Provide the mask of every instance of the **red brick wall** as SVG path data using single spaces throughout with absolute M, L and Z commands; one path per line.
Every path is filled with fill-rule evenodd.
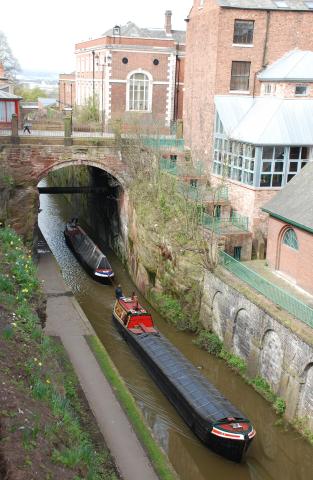
M 199 150 L 201 155 L 207 159 L 209 151 L 208 144 L 211 140 L 212 134 L 212 121 L 214 109 L 213 104 L 213 97 L 215 93 L 215 83 L 218 48 L 219 8 L 214 0 L 206 0 L 204 8 L 200 9 L 196 6 L 194 6 L 189 17 L 190 19 L 187 25 L 185 78 L 184 109 L 184 137 L 187 146 L 191 146 L 194 152 Z
M 76 87 L 75 76 L 68 74 L 61 74 L 59 77 L 59 106 L 61 110 L 66 106 L 68 107 L 70 106 L 74 107 L 76 100 Z
M 133 51 L 133 52 L 114 52 L 112 54 L 112 79 L 126 79 L 129 72 L 140 68 L 149 72 L 152 76 L 154 81 L 167 81 L 168 60 L 169 56 L 164 54 L 145 52 L 146 53 Z M 127 64 L 123 64 L 121 60 L 125 57 L 129 58 Z M 153 64 L 153 59 L 158 59 L 160 64 L 156 65 Z
M 298 251 L 282 243 L 283 232 L 286 227 L 288 228 L 286 223 L 270 216 L 269 221 L 267 251 L 267 259 L 270 267 L 281 272 L 294 281 L 300 287 L 312 294 L 313 294 L 313 278 L 312 274 L 313 266 L 313 234 L 292 226 L 297 236 L 299 248 Z

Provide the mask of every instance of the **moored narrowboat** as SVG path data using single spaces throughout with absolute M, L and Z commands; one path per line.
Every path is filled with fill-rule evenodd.
M 248 449 L 256 432 L 250 421 L 236 408 L 180 353 L 154 326 L 152 317 L 135 299 L 122 297 L 116 300 L 113 311 L 113 320 L 122 336 L 133 347 L 146 368 L 160 388 L 196 435 L 210 448 L 215 452 L 235 462 L 241 462 L 245 456 Z
M 66 242 L 84 268 L 92 277 L 96 281 L 107 284 L 111 283 L 114 278 L 114 273 L 110 264 L 107 258 L 104 254 L 81 227 L 77 223 L 77 219 L 68 223 L 65 228 L 64 233 Z

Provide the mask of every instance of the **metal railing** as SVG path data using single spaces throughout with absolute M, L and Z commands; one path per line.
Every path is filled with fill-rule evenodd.
M 257 273 L 244 265 L 226 253 L 221 251 L 220 254 L 220 261 L 221 265 L 263 295 L 274 303 L 311 327 L 313 327 L 313 309 L 298 299 L 281 288 L 273 284 Z
M 177 139 L 177 138 L 173 136 L 168 136 L 152 137 L 147 136 L 146 138 L 143 138 L 143 142 L 145 146 L 152 148 L 159 148 L 163 149 L 167 148 L 168 149 L 173 148 L 181 150 L 185 149 L 184 148 L 184 140 L 182 139 Z
M 202 213 L 202 225 L 206 228 L 214 231 L 219 234 L 225 233 L 231 229 L 235 228 L 242 231 L 249 231 L 249 225 L 248 218 L 238 215 L 240 214 L 233 215 L 228 218 L 224 218 L 216 217 L 210 215 L 206 213 Z

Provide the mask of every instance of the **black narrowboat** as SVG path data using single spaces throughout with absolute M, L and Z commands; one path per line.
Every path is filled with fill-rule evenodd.
M 150 314 L 138 304 L 138 300 L 122 297 L 115 302 L 113 313 L 113 320 L 122 336 L 132 346 L 155 381 L 183 418 L 187 424 L 200 439 L 216 453 L 235 462 L 241 462 L 244 458 L 251 442 L 256 433 L 250 421 L 236 408 L 201 374 L 197 368 L 193 365 L 154 327 L 153 320 Z
M 101 283 L 110 284 L 114 277 L 114 273 L 110 264 L 106 257 L 95 243 L 91 239 L 87 234 L 77 223 L 77 221 L 71 221 L 65 226 L 64 234 L 66 242 L 86 271 L 90 274 L 93 279 Z

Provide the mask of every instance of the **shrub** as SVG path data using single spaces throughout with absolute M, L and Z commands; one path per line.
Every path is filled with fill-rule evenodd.
M 283 416 L 285 412 L 286 408 L 286 401 L 279 397 L 277 397 L 273 405 L 275 410 L 278 415 Z
M 210 332 L 206 330 L 201 330 L 203 331 L 200 331 L 194 343 L 201 348 L 218 357 L 222 350 L 222 346 L 223 346 L 222 342 L 216 334 L 212 332 Z
M 240 357 L 233 354 L 227 351 L 223 348 L 220 353 L 220 358 L 222 358 L 226 361 L 229 366 L 235 370 L 240 372 L 240 373 L 244 374 L 246 370 L 246 364 L 244 360 Z

